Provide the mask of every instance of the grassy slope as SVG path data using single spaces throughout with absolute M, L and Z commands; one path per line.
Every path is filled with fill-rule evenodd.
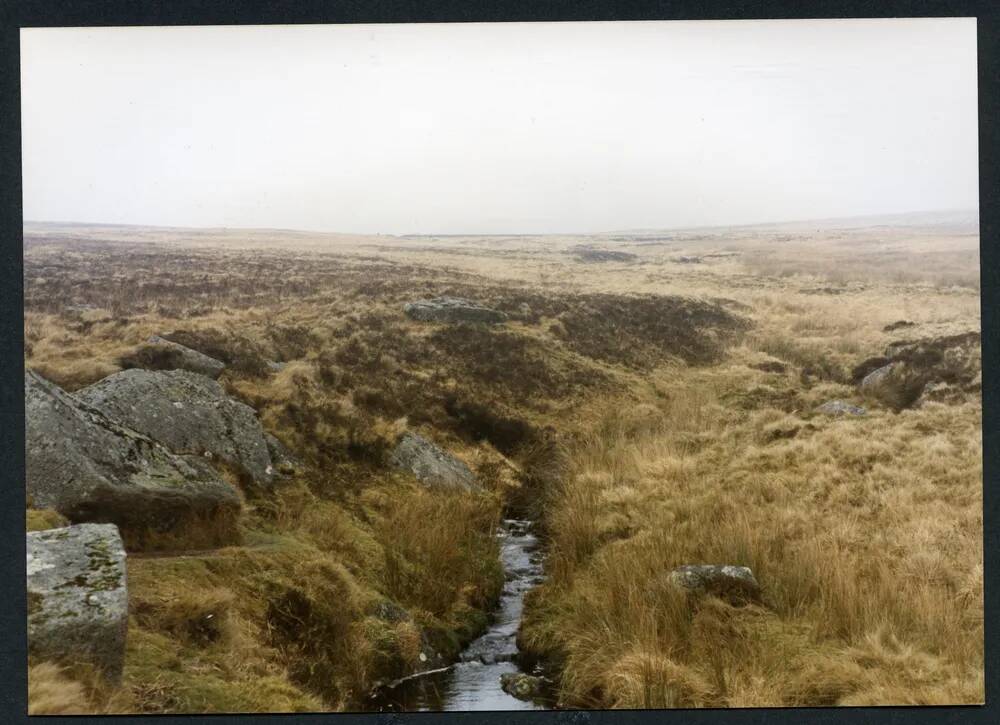
M 946 701 L 977 701 L 982 695 L 981 485 L 978 401 L 894 414 L 879 410 L 860 422 L 820 420 L 807 413 L 814 403 L 853 392 L 841 384 L 846 369 L 894 338 L 880 329 L 897 318 L 916 320 L 921 335 L 978 328 L 976 290 L 948 286 L 969 277 L 966 258 L 952 254 L 945 278 L 934 279 L 935 248 L 924 241 L 906 269 L 897 243 L 891 264 L 861 266 L 858 244 L 832 254 L 733 235 L 635 247 L 640 264 L 568 265 L 556 239 L 512 248 L 486 241 L 433 251 L 383 250 L 375 258 L 256 250 L 39 244 L 26 257 L 26 351 L 28 364 L 72 390 L 108 374 L 150 334 L 181 328 L 229 361 L 225 386 L 258 409 L 263 422 L 305 462 L 279 496 L 250 500 L 241 524 L 244 545 L 179 557 L 133 556 L 130 560 L 131 627 L 124 689 L 112 695 L 88 684 L 92 709 L 184 712 L 351 708 L 374 681 L 412 668 L 422 648 L 452 653 L 479 623 L 500 582 L 491 530 L 502 504 L 518 492 L 518 479 L 499 449 L 542 490 L 552 578 L 529 605 L 525 638 L 532 647 L 563 661 L 562 696 L 568 703 L 618 706 Z M 692 345 L 687 326 L 670 326 L 611 295 L 632 291 L 727 297 L 755 322 L 748 338 L 720 360 Z M 408 425 L 452 447 L 480 470 L 490 492 L 477 498 L 432 496 L 384 468 L 385 449 L 395 433 Z M 768 609 L 734 611 L 717 604 L 692 612 L 662 585 L 671 566 L 694 560 L 751 564 L 766 589 Z M 514 319 L 503 330 L 451 332 L 408 323 L 398 313 L 403 300 L 436 293 L 464 294 L 503 307 Z M 744 253 L 695 266 L 671 262 L 676 254 L 704 249 Z M 745 367 L 772 356 L 790 363 L 789 374 L 774 376 Z M 847 294 L 834 297 L 813 292 L 843 273 L 851 277 Z M 67 299 L 98 308 L 69 314 L 52 301 Z M 664 346 L 696 364 L 668 363 L 656 351 Z M 266 359 L 288 361 L 280 374 L 263 374 Z M 45 669 L 32 680 L 42 691 L 51 673 Z

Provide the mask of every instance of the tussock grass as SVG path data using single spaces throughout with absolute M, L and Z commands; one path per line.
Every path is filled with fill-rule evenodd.
M 504 509 L 536 517 L 547 545 L 547 583 L 529 595 L 520 639 L 529 653 L 552 661 L 564 704 L 604 707 L 679 707 L 980 702 L 983 696 L 980 403 L 970 393 L 909 409 L 861 398 L 851 377 L 857 365 L 900 340 L 960 334 L 979 328 L 975 239 L 909 230 L 774 231 L 755 229 L 615 239 L 635 263 L 600 265 L 566 261 L 578 238 L 450 240 L 425 246 L 379 238 L 196 234 L 181 239 L 161 231 L 147 234 L 167 244 L 138 244 L 112 230 L 61 237 L 26 235 L 25 363 L 72 391 L 128 365 L 170 365 L 142 356 L 149 335 L 166 334 L 229 364 L 219 382 L 249 405 L 303 464 L 271 493 L 249 497 L 240 520 L 228 522 L 224 537 L 210 523 L 168 539 L 129 540 L 130 634 L 123 687 L 111 696 L 52 668 L 35 672 L 33 698 L 39 711 L 262 712 L 355 709 L 376 682 L 412 672 L 425 651 L 451 657 L 482 625 L 502 583 L 492 529 Z M 423 429 L 474 466 L 486 490 L 476 495 L 429 492 L 385 464 L 400 431 Z M 701 562 L 750 565 L 764 589 L 760 607 L 681 597 L 666 579 L 673 566 Z M 401 314 L 403 302 L 444 294 L 467 297 L 507 313 L 502 329 L 417 324 Z M 833 397 L 866 404 L 862 419 L 826 419 L 813 409 Z M 47 513 L 28 511 L 29 527 L 53 524 Z M 676 264 L 680 254 L 703 256 L 701 265 Z M 887 333 L 884 326 L 903 318 L 915 326 Z
M 555 660 L 561 669 L 560 694 L 566 705 L 599 707 L 694 706 L 754 706 L 982 701 L 981 478 L 978 401 L 949 406 L 929 404 L 897 415 L 877 408 L 858 421 L 812 417 L 810 409 L 839 387 L 835 382 L 806 385 L 790 375 L 771 385 L 796 391 L 803 405 L 785 413 L 766 400 L 734 410 L 732 403 L 759 374 L 736 373 L 739 357 L 756 355 L 753 347 L 735 350 L 730 364 L 701 370 L 676 370 L 659 378 L 658 396 L 637 407 L 605 403 L 568 447 L 569 469 L 551 492 L 545 519 L 550 540 L 549 581 L 533 595 L 522 637 L 527 646 Z M 684 563 L 725 563 L 750 566 L 764 588 L 764 608 L 732 608 L 714 599 L 695 606 L 666 593 L 665 576 Z M 767 352 L 797 366 L 809 366 L 815 352 L 770 347 Z

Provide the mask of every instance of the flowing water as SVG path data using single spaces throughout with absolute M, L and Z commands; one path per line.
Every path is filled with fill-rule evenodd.
M 525 593 L 542 580 L 542 563 L 537 540 L 531 532 L 531 522 L 526 520 L 506 519 L 497 535 L 501 538 L 501 555 L 506 580 L 493 623 L 485 633 L 470 644 L 462 653 L 458 662 L 441 670 L 412 677 L 379 692 L 369 703 L 369 708 L 378 711 L 516 710 L 542 709 L 545 705 L 517 699 L 501 690 L 500 682 L 501 674 L 519 672 L 516 637 L 520 624 Z

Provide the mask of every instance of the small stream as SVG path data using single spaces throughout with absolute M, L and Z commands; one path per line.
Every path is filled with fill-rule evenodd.
M 378 711 L 519 710 L 543 709 L 547 705 L 519 700 L 500 689 L 501 674 L 519 672 L 516 638 L 520 624 L 525 593 L 543 580 L 542 559 L 537 539 L 531 532 L 531 520 L 505 519 L 498 534 L 501 540 L 501 554 L 506 580 L 493 622 L 487 631 L 471 643 L 461 654 L 458 662 L 442 670 L 413 677 L 381 691 L 368 703 L 369 709 Z

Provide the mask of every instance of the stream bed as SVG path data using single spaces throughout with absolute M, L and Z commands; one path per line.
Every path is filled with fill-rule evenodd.
M 543 580 L 542 558 L 537 539 L 531 532 L 531 520 L 505 519 L 498 534 L 501 541 L 501 556 L 506 580 L 493 621 L 486 632 L 469 644 L 455 664 L 437 671 L 420 674 L 383 689 L 368 703 L 370 711 L 518 710 L 534 710 L 551 706 L 541 702 L 522 701 L 501 690 L 500 678 L 503 674 L 521 672 L 517 662 L 519 652 L 516 639 L 521 620 L 525 593 Z

